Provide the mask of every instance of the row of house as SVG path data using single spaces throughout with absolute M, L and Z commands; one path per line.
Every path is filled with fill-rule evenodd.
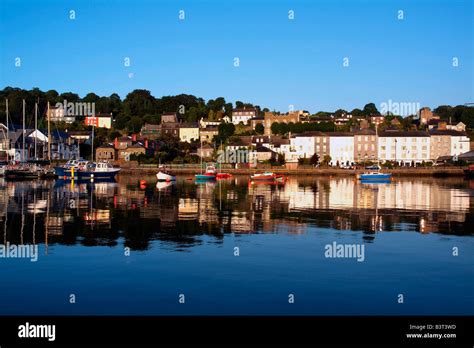
M 308 132 L 292 135 L 287 138 L 276 136 L 258 136 L 240 137 L 229 143 L 228 148 L 234 150 L 267 148 L 276 154 L 284 155 L 286 162 L 295 162 L 302 158 L 310 158 L 317 154 L 320 161 L 330 157 L 330 165 L 346 165 L 357 163 L 380 160 L 381 162 L 390 161 L 397 162 L 402 165 L 413 164 L 419 164 L 423 162 L 432 162 L 444 157 L 456 157 L 470 150 L 470 142 L 465 132 L 447 129 L 435 129 L 428 131 L 412 131 L 388 130 L 377 133 L 369 128 L 352 133 L 348 132 L 333 132 L 329 133 L 317 132 Z
M 24 131 L 20 128 L 12 125 L 7 133 L 6 125 L 0 123 L 0 160 L 4 162 L 8 158 L 18 161 L 26 161 L 36 159 L 44 160 L 48 159 L 48 138 L 46 130 L 25 129 Z M 51 132 L 51 160 L 67 160 L 80 158 L 80 143 L 90 140 L 90 135 L 79 132 L 66 132 L 55 130 Z
M 169 136 L 177 138 L 182 142 L 189 142 L 201 140 L 208 143 L 212 142 L 213 137 L 218 134 L 218 125 L 222 122 L 207 122 L 201 119 L 201 123 L 187 122 L 179 122 L 176 113 L 164 113 L 161 118 L 161 124 L 145 124 L 142 128 L 140 134 L 143 138 L 154 140 L 161 136 Z

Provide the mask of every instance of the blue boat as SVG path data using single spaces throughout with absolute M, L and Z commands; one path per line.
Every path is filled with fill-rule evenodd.
M 216 176 L 211 174 L 196 174 L 195 177 L 196 180 L 199 181 L 207 181 L 216 180 Z
M 360 174 L 359 177 L 360 180 L 369 181 L 369 180 L 372 181 L 376 180 L 379 181 L 389 181 L 393 175 L 390 173 L 370 172 L 368 173 Z
M 214 165 L 212 164 L 207 164 L 205 173 L 197 174 L 195 176 L 196 181 L 207 181 L 216 180 L 216 170 Z
M 54 167 L 55 173 L 59 179 L 68 180 L 113 180 L 117 174 L 120 170 L 120 168 L 114 168 L 111 164 L 103 162 L 89 164 L 83 168 L 74 166 Z

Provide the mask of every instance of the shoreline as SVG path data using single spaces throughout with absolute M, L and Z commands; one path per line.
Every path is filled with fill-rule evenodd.
M 312 168 L 292 169 L 273 167 L 274 168 L 238 169 L 222 169 L 221 172 L 236 175 L 249 175 L 260 172 L 267 171 L 292 176 L 309 176 L 307 175 L 324 176 L 330 175 L 339 176 L 354 176 L 366 172 L 366 170 L 360 169 L 351 170 L 349 169 L 323 168 Z M 425 167 L 421 168 L 407 168 L 385 169 L 381 172 L 391 173 L 394 176 L 408 176 L 457 177 L 464 176 L 464 168 L 445 168 L 440 168 Z M 132 167 L 121 167 L 121 173 L 126 174 L 130 174 L 137 173 L 153 175 L 158 172 L 158 168 L 149 166 L 136 166 Z M 197 174 L 201 173 L 201 168 L 171 168 L 170 170 L 175 174 Z

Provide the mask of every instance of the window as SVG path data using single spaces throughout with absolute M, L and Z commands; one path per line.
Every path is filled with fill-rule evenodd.
M 365 136 L 365 141 L 368 141 L 368 136 Z

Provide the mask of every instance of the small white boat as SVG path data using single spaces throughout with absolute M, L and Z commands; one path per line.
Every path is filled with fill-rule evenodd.
M 159 181 L 156 183 L 156 187 L 159 191 L 164 190 L 173 185 L 174 183 L 174 181 Z
M 162 181 L 166 182 L 175 181 L 177 177 L 168 172 L 164 170 L 160 170 L 156 175 L 158 181 Z
M 276 174 L 272 172 L 265 172 L 263 173 L 257 173 L 250 176 L 250 179 L 253 181 L 282 181 L 284 180 L 284 176 L 282 175 Z

